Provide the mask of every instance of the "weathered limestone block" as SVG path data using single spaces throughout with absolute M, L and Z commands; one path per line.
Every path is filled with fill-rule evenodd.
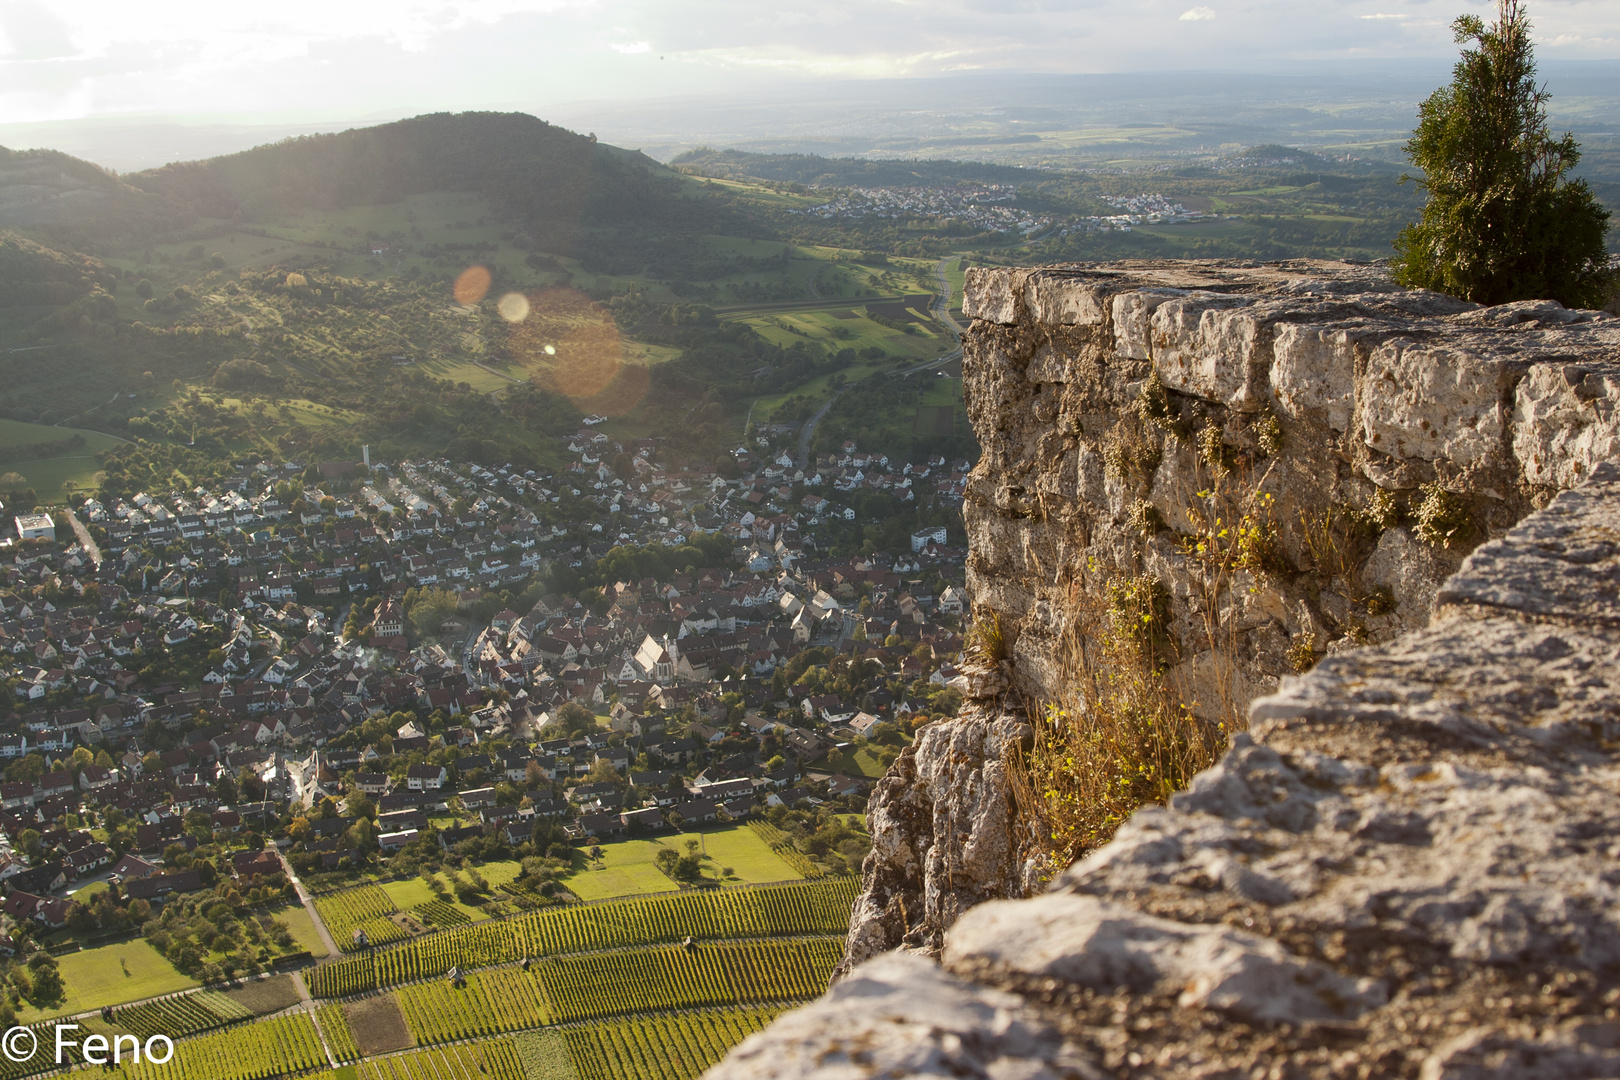
M 1362 436 L 1368 446 L 1396 458 L 1444 459 L 1460 463 L 1493 461 L 1505 451 L 1508 404 L 1514 383 L 1523 373 L 1523 365 L 1427 342 L 1399 339 L 1384 343 L 1371 352 L 1362 383 Z
M 1322 424 L 1338 434 L 1349 430 L 1355 404 L 1355 385 L 1357 361 L 1355 342 L 1348 329 L 1306 324 L 1283 323 L 1276 327 L 1274 342 L 1274 358 L 1271 370 L 1271 388 L 1280 414 L 1294 421 Z
M 768 1031 L 749 1037 L 707 1075 L 714 1080 L 735 1078 L 858 1077 L 975 1077 L 998 1080 L 1058 1080 L 1075 1076 L 1098 1077 L 1081 1058 L 1070 1059 L 1059 1036 L 1050 1025 L 1024 1013 L 1018 997 L 956 980 L 926 960 L 891 954 L 863 966 L 856 975 L 835 986 L 821 1002 L 779 1019 Z
M 1603 463 L 1589 480 L 1476 550 L 1441 591 L 1436 623 L 1391 643 L 1337 654 L 1252 705 L 1250 732 L 1167 806 L 1139 810 L 1108 844 L 1068 869 L 1043 896 L 975 906 L 946 932 L 941 969 L 916 956 L 884 956 L 854 969 L 833 993 L 751 1038 L 713 1073 L 720 1077 L 1045 1076 L 1196 1078 L 1269 1076 L 1519 1080 L 1620 1075 L 1620 639 L 1620 464 Z
M 1602 461 L 1620 458 L 1620 363 L 1612 362 L 1593 364 L 1542 364 L 1534 366 L 1518 387 L 1512 421 L 1513 451 L 1529 483 L 1564 488 L 1579 483 Z

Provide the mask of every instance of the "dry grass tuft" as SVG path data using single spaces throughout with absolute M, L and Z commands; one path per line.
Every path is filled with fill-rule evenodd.
M 1218 759 L 1228 742 L 1223 726 L 1199 718 L 1167 675 L 1169 597 L 1160 581 L 1147 575 L 1100 574 L 1095 571 L 1073 589 L 1066 663 L 1073 674 L 1065 698 L 1033 711 L 1034 740 L 1010 761 L 1014 792 L 1021 818 L 1030 825 L 1033 853 L 1049 877 L 1085 853 L 1105 843 L 1127 816 L 1143 805 L 1163 802 Z

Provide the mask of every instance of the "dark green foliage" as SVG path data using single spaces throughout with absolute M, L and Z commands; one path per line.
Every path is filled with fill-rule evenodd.
M 419 192 L 476 191 L 488 196 L 502 211 L 524 222 L 528 242 L 570 250 L 583 238 L 582 227 L 596 224 L 661 226 L 702 231 L 713 226 L 701 205 L 676 195 L 679 180 L 643 154 L 613 148 L 522 113 L 439 113 L 342 133 L 305 136 L 202 162 L 174 164 L 128 177 L 129 182 L 207 217 L 252 220 L 292 211 L 390 202 Z
M 1422 169 L 1428 198 L 1421 221 L 1405 228 L 1395 242 L 1394 276 L 1404 285 L 1430 288 L 1487 305 L 1526 299 L 1554 299 L 1570 307 L 1602 307 L 1616 285 L 1603 247 L 1609 216 L 1583 180 L 1566 178 L 1581 157 L 1572 134 L 1553 138 L 1546 123 L 1547 92 L 1536 84 L 1528 18 L 1515 0 L 1500 0 L 1498 21 L 1488 29 L 1476 15 L 1461 16 L 1452 24 L 1458 44 L 1475 41 L 1455 67 L 1453 83 L 1436 91 L 1421 105 L 1420 124 L 1405 148 L 1413 163 Z

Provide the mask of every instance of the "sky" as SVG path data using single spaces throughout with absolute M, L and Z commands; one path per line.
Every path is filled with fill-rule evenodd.
M 269 3 L 178 0 L 0 0 L 0 116 L 13 123 L 136 115 L 293 121 L 385 119 L 424 112 L 506 107 L 532 111 L 569 101 L 655 98 L 671 94 L 797 92 L 810 95 L 826 80 L 903 78 L 989 72 L 1083 73 L 1207 69 L 1262 71 L 1301 61 L 1454 57 L 1448 23 L 1463 11 L 1489 15 L 1493 6 L 1468 0 L 1019 0 L 275 0 Z M 1620 59 L 1620 4 L 1612 0 L 1528 0 L 1541 59 Z

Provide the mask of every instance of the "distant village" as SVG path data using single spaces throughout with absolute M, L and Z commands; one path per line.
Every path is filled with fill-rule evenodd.
M 1117 214 L 1062 218 L 1030 214 L 1014 207 L 1018 189 L 1012 185 L 987 185 L 976 187 L 855 188 L 843 190 L 824 204 L 792 212 L 830 219 L 882 218 L 928 220 L 955 220 L 983 231 L 1003 233 L 1017 232 L 1028 238 L 1060 236 L 1090 232 L 1129 231 L 1141 225 L 1190 224 L 1218 218 L 1200 211 L 1191 211 L 1157 193 L 1107 197 L 1103 200 L 1121 210 Z
M 542 822 L 578 843 L 758 814 L 772 806 L 860 808 L 874 773 L 853 763 L 888 763 L 920 724 L 953 712 L 960 701 L 964 551 L 941 525 L 915 531 L 904 549 L 833 558 L 817 542 L 822 526 L 853 519 L 852 494 L 875 489 L 910 505 L 959 506 L 967 462 L 890 460 L 849 445 L 800 469 L 764 437 L 734 452 L 732 478 L 684 465 L 665 468 L 654 440 L 619 444 L 589 423 L 567 441 L 569 464 L 552 472 L 439 461 L 245 464 L 221 483 L 21 516 L 0 551 L 0 879 L 7 931 L 49 934 L 76 918 L 72 891 L 105 880 L 126 898 L 158 902 L 209 884 L 184 851 L 235 852 L 225 872 L 344 876 L 429 852 L 519 855 Z M 547 587 L 554 567 L 585 573 L 611 552 L 688 551 L 695 536 L 720 558 L 632 580 L 606 580 L 568 595 Z

